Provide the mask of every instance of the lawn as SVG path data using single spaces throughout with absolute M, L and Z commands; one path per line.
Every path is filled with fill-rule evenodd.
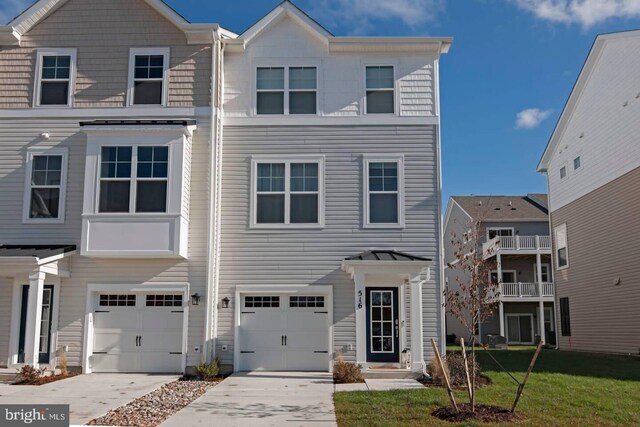
M 528 417 L 528 421 L 517 425 L 590 426 L 619 426 L 640 425 L 640 357 L 617 356 L 543 350 L 531 375 L 517 409 Z M 384 426 L 453 425 L 437 419 L 430 415 L 433 410 L 449 403 L 444 389 L 426 387 L 424 390 L 336 393 L 334 399 L 339 426 Z M 510 407 L 513 401 L 517 387 L 513 380 L 496 365 L 483 350 L 478 350 L 478 358 L 484 373 L 492 379 L 493 384 L 478 391 L 478 402 Z M 522 378 L 534 352 L 530 349 L 491 352 L 495 358 L 517 378 Z M 455 392 L 459 401 L 463 401 L 466 395 L 462 392 Z

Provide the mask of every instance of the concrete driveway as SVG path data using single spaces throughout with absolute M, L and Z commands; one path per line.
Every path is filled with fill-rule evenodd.
M 333 391 L 333 381 L 330 373 L 283 372 L 253 372 L 236 374 L 228 378 L 162 424 L 161 427 L 210 426 L 310 426 L 336 426 L 336 421 L 332 395 Z
M 0 384 L 0 404 L 69 404 L 71 424 L 83 424 L 156 389 L 168 382 L 178 379 L 178 376 L 135 374 L 92 374 L 90 375 L 81 375 L 68 379 L 40 386 L 15 386 Z

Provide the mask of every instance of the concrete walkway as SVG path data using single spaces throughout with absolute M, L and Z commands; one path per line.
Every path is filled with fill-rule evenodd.
M 93 374 L 89 375 L 81 375 L 68 379 L 40 386 L 19 386 L 0 384 L 0 404 L 69 404 L 71 424 L 79 425 L 87 422 L 152 391 L 171 381 L 176 380 L 178 376 L 135 374 Z
M 333 403 L 333 381 L 330 373 L 283 372 L 253 372 L 236 374 L 228 378 L 162 424 L 163 427 L 210 426 L 314 426 L 336 426 L 336 421 Z
M 365 391 L 377 391 L 400 390 L 423 389 L 424 385 L 417 381 L 412 379 L 366 379 L 364 383 L 350 384 L 335 384 L 335 391 L 338 392 Z

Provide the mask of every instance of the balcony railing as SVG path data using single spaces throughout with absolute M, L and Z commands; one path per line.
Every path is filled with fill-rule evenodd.
M 501 283 L 500 292 L 502 297 L 538 297 L 542 294 L 543 297 L 554 297 L 554 283 L 550 282 L 546 282 L 541 284 L 535 283 L 518 282 L 516 283 Z
M 491 257 L 501 250 L 520 251 L 524 251 L 551 250 L 551 237 L 538 235 L 534 236 L 498 236 L 482 244 L 485 257 Z

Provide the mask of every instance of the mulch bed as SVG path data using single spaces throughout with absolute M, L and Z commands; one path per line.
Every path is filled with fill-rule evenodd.
M 105 415 L 89 422 L 88 425 L 101 426 L 124 426 L 153 427 L 157 426 L 189 404 L 200 397 L 208 390 L 216 385 L 219 381 L 203 381 L 183 379 L 166 384 L 160 388 L 127 404 L 109 412 Z
M 442 420 L 452 422 L 475 421 L 485 423 L 499 423 L 525 421 L 526 417 L 519 413 L 511 413 L 508 409 L 496 406 L 488 405 L 476 405 L 475 413 L 471 411 L 471 406 L 468 404 L 459 405 L 460 412 L 456 413 L 452 406 L 448 406 L 439 408 L 432 412 L 432 415 Z
M 79 375 L 78 373 L 71 373 L 64 375 L 55 375 L 39 377 L 39 378 L 31 380 L 19 380 L 13 383 L 13 385 L 43 385 L 70 378 Z

